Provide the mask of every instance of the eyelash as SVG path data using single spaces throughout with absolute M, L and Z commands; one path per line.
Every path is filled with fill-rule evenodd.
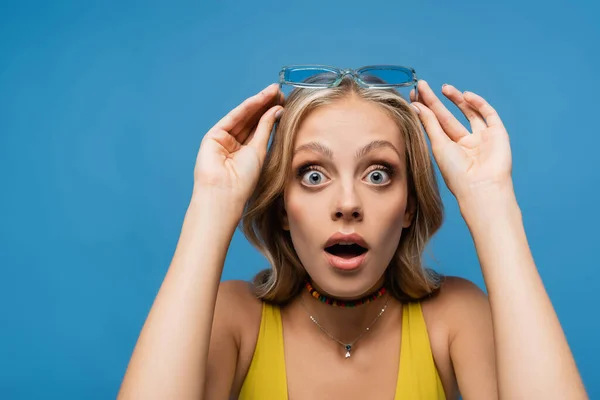
M 396 174 L 396 170 L 392 164 L 383 161 L 379 161 L 371 166 L 375 168 L 370 169 L 367 173 L 370 173 L 377 170 L 383 171 L 388 174 L 390 180 L 392 180 Z M 308 162 L 298 167 L 296 174 L 296 178 L 300 179 L 309 171 L 317 171 L 325 174 L 325 172 L 321 166 L 313 163 Z M 377 185 L 380 186 L 385 186 L 383 185 Z

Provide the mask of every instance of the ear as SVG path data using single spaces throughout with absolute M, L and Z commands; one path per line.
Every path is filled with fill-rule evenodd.
M 416 199 L 411 194 L 408 198 L 403 221 L 403 228 L 408 228 L 413 222 L 416 212 Z

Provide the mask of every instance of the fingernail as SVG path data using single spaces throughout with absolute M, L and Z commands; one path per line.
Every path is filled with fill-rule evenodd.
M 275 119 L 279 119 L 283 113 L 283 109 L 279 109 L 275 114 Z
M 420 110 L 416 105 L 412 104 L 409 105 L 414 109 L 417 114 L 420 114 Z
M 445 82 L 442 86 L 442 90 L 443 89 L 448 86 L 450 86 L 446 83 Z
M 269 92 L 272 88 L 273 85 L 274 87 L 274 84 L 270 84 L 262 90 L 262 93 L 265 94 Z

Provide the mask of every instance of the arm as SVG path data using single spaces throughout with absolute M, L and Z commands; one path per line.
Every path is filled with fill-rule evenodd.
M 448 340 L 449 352 L 457 384 L 463 399 L 482 399 L 491 400 L 498 399 L 498 392 L 494 337 L 494 330 L 488 298 L 482 290 L 471 282 L 465 279 L 453 277 L 447 277 L 441 291 L 440 300 L 443 300 L 445 312 L 443 316 L 448 325 Z
M 461 279 L 449 279 L 444 285 L 443 293 L 449 312 L 447 317 L 450 321 L 449 342 L 450 353 L 460 391 L 464 399 L 534 399 L 567 399 L 587 398 L 574 361 L 558 320 L 538 274 L 527 243 L 519 209 L 512 191 L 508 187 L 505 192 L 494 191 L 488 196 L 460 203 L 462 213 L 471 232 L 478 254 L 489 297 L 473 284 Z
M 467 130 L 438 99 L 426 82 L 419 81 L 419 91 L 424 103 L 413 103 L 430 139 L 433 153 L 448 187 L 455 196 L 474 240 L 490 299 L 490 312 L 483 307 L 481 296 L 468 296 L 474 301 L 465 303 L 468 314 L 465 325 L 457 327 L 450 346 L 452 360 L 462 391 L 475 398 L 496 396 L 491 389 L 480 388 L 480 373 L 475 371 L 475 366 L 485 365 L 494 358 L 487 349 L 486 338 L 494 338 L 497 391 L 500 399 L 583 399 L 587 398 L 581 379 L 556 315 L 544 288 L 530 252 L 512 185 L 512 160 L 508 134 L 498 114 L 482 97 L 470 92 L 462 93 L 449 85 L 442 88 L 443 93 L 460 109 L 470 122 L 472 133 Z M 491 318 L 494 328 L 474 329 L 473 320 Z M 495 379 L 488 377 L 487 383 Z
M 276 85 L 271 85 L 258 94 L 247 99 L 223 118 L 203 137 L 194 171 L 194 188 L 191 202 L 184 219 L 181 235 L 171 264 L 143 328 L 135 348 L 120 390 L 119 399 L 190 399 L 223 398 L 228 396 L 235 369 L 239 345 L 229 309 L 227 293 L 218 290 L 224 262 L 233 234 L 242 215 L 244 205 L 255 187 L 265 158 L 269 137 L 281 107 L 277 105 L 281 98 Z M 207 377 L 212 380 L 207 386 Z M 214 319 L 216 305 L 218 313 Z
M 123 399 L 151 399 L 156 398 L 199 399 L 204 389 L 210 338 L 218 287 L 227 250 L 242 210 L 226 209 L 227 203 L 207 195 L 193 200 L 186 213 L 180 238 L 171 264 L 143 328 L 130 361 L 118 398 Z M 235 351 L 232 335 L 224 330 L 224 334 L 219 336 L 218 344 L 224 355 Z M 225 367 L 230 371 L 235 368 L 236 353 L 232 365 Z
M 538 273 L 528 245 L 520 211 L 511 186 L 484 194 L 479 198 L 465 199 L 459 206 L 472 235 L 477 251 L 490 300 L 496 356 L 498 389 L 502 399 L 530 399 L 534 398 L 553 399 L 583 399 L 587 397 L 572 355 L 557 317 Z

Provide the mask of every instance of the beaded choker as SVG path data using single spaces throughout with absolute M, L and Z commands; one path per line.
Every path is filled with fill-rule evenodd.
M 386 293 L 386 289 L 382 287 L 374 293 L 359 299 L 348 301 L 339 300 L 333 299 L 324 295 L 320 294 L 317 290 L 315 290 L 309 281 L 306 281 L 305 286 L 307 290 L 308 290 L 312 297 L 326 304 L 331 305 L 335 307 L 340 307 L 351 308 L 365 304 L 366 304 L 377 299 Z

